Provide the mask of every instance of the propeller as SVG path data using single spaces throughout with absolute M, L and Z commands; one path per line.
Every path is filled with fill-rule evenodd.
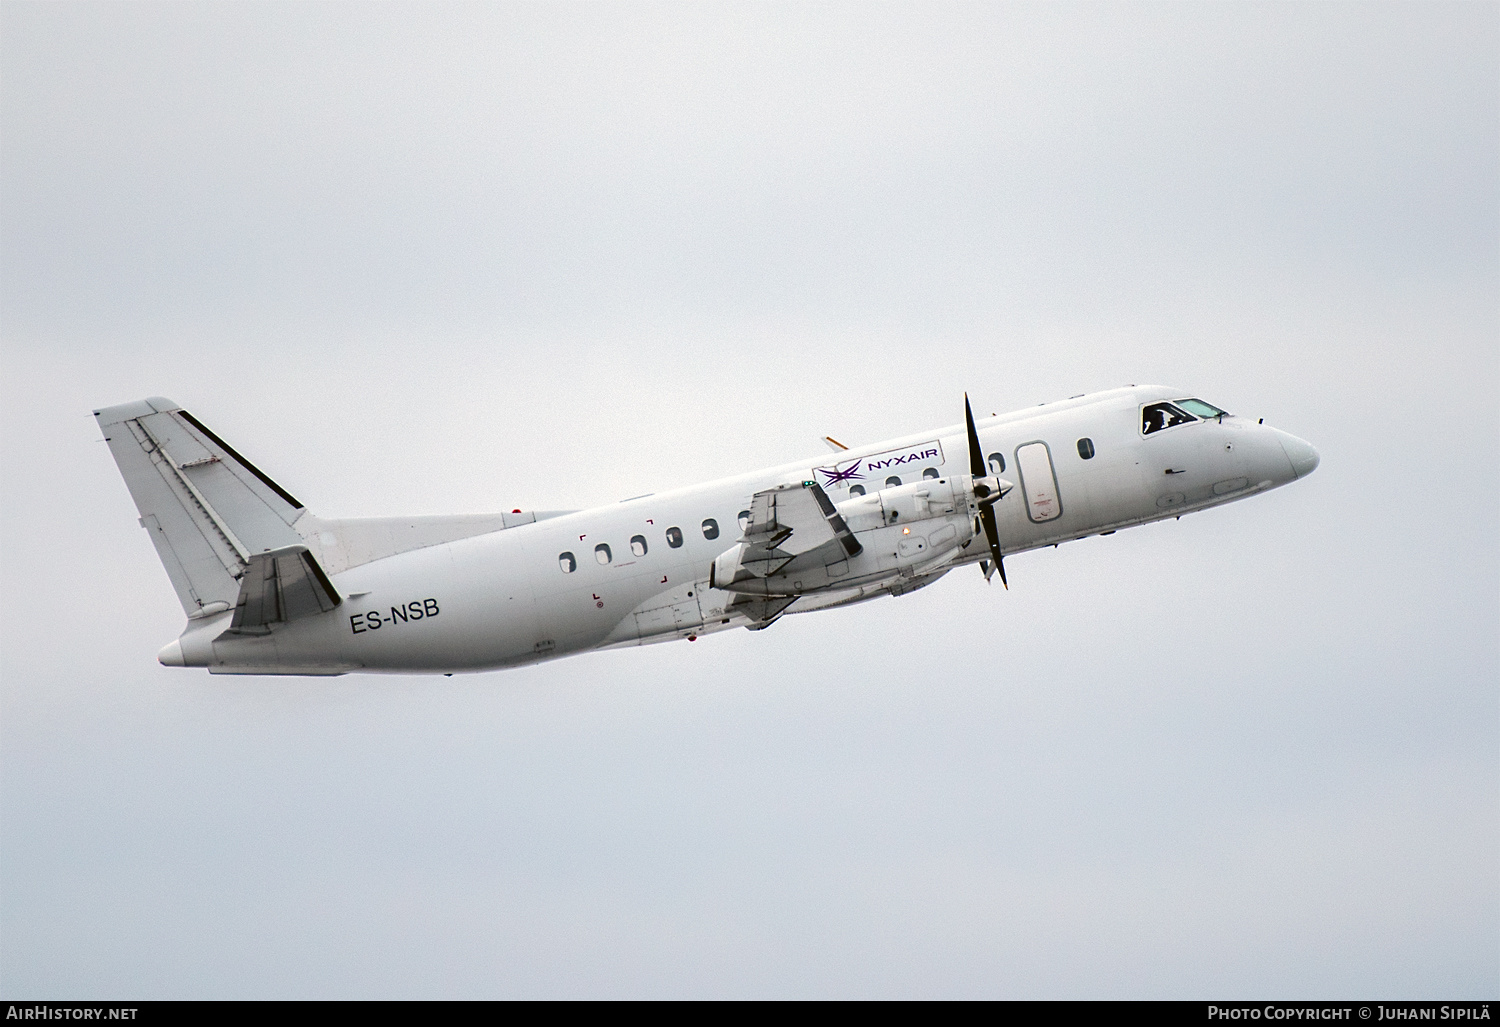
M 998 571 L 1003 585 L 1008 591 L 1008 583 L 1003 564 L 1003 556 L 999 543 L 997 522 L 993 507 L 993 503 L 1009 491 L 1008 484 L 986 474 L 987 470 L 979 441 L 969 400 L 965 393 L 965 409 L 970 465 L 974 491 L 979 510 L 979 520 L 989 545 L 994 569 Z M 982 561 L 981 566 L 988 582 L 992 574 L 990 561 Z

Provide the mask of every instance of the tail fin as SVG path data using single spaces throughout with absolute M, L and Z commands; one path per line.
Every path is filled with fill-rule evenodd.
M 94 411 L 95 415 L 181 603 L 189 618 L 221 612 L 235 606 L 240 593 L 240 580 L 256 554 L 304 544 L 293 524 L 306 513 L 302 504 L 175 403 L 160 397 Z

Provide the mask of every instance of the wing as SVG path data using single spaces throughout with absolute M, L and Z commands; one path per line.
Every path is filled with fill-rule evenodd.
M 749 522 L 740 543 L 717 558 L 711 572 L 710 586 L 724 588 L 735 582 L 755 578 L 764 578 L 796 568 L 802 564 L 824 566 L 860 554 L 862 547 L 821 487 L 813 480 L 779 486 L 757 493 L 753 497 Z
M 848 556 L 858 555 L 862 548 L 819 484 L 812 480 L 784 485 L 755 494 L 752 503 L 750 520 L 742 540 L 747 546 L 747 559 L 782 561 L 819 548 L 835 540 Z M 757 555 L 748 558 L 750 551 Z

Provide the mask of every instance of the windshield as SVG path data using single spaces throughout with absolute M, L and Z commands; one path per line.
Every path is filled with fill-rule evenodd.
M 1165 429 L 1192 422 L 1198 419 L 1171 403 L 1162 402 L 1145 406 L 1142 411 L 1142 433 L 1148 435 Z
M 1205 419 L 1211 418 L 1226 414 L 1227 412 L 1199 399 L 1186 399 L 1177 401 L 1177 405 L 1191 413 Z

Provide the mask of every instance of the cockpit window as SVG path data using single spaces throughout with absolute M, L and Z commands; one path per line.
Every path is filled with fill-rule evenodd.
M 1164 402 L 1149 405 L 1143 408 L 1142 431 L 1146 436 L 1162 430 L 1198 420 L 1197 418 L 1171 403 Z
M 1178 405 L 1188 412 L 1201 418 L 1208 419 L 1224 415 L 1228 412 L 1198 399 L 1185 399 L 1178 401 Z

